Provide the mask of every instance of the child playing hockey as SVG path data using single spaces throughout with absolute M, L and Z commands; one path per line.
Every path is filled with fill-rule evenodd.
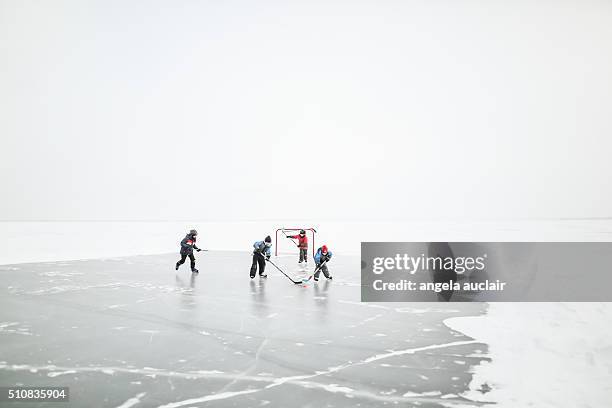
M 298 239 L 297 245 L 299 249 L 299 261 L 300 265 L 303 262 L 307 263 L 308 241 L 305 230 L 300 230 L 299 235 L 286 236 L 289 239 Z
M 271 253 L 272 240 L 270 236 L 268 236 L 262 241 L 258 241 L 253 244 L 254 249 L 253 254 L 253 258 L 252 265 L 250 271 L 250 278 L 252 279 L 256 276 L 257 270 L 258 265 L 259 267 L 259 273 L 260 277 L 268 277 L 265 273 L 265 268 L 266 264 L 265 261 L 270 259 Z
M 180 243 L 180 251 L 181 259 L 175 264 L 175 269 L 178 270 L 180 266 L 184 263 L 187 257 L 190 257 L 191 269 L 192 273 L 200 273 L 195 267 L 195 258 L 192 250 L 201 251 L 201 249 L 196 246 L 197 231 L 193 228 L 185 237 Z
M 332 276 L 330 275 L 327 267 L 327 263 L 331 260 L 332 252 L 328 250 L 327 246 L 324 245 L 318 249 L 314 257 L 315 262 L 316 266 L 314 276 L 314 280 L 318 282 L 320 272 L 322 271 L 324 275 L 327 279 L 332 280 Z

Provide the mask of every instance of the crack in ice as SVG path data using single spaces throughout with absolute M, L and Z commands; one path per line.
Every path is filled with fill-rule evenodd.
M 158 408 L 175 408 L 193 404 L 198 403 L 218 400 L 230 398 L 240 395 L 248 394 L 257 392 L 263 389 L 249 389 L 251 390 L 246 390 L 234 392 L 228 392 L 209 395 L 202 397 L 189 399 L 187 400 L 176 402 L 158 406 Z
M 141 399 L 147 394 L 144 392 L 142 392 L 131 398 L 127 400 L 123 403 L 120 405 L 116 407 L 118 408 L 130 408 L 137 404 L 141 402 Z

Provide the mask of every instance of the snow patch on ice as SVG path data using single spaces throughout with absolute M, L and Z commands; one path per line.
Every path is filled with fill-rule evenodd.
M 193 372 L 201 375 L 208 375 L 221 374 L 225 373 L 223 371 L 215 370 L 198 370 Z
M 331 384 L 321 387 L 327 391 L 334 393 L 350 393 L 354 391 L 352 388 L 340 386 L 336 384 Z
M 438 391 L 432 391 L 420 393 L 417 393 L 409 391 L 403 394 L 404 397 L 429 397 L 440 396 L 442 392 Z
M 83 275 L 85 274 L 81 272 L 66 272 L 50 271 L 48 272 L 44 272 L 39 274 L 39 276 L 56 277 L 69 277 Z
M 0 333 L 6 333 L 30 336 L 34 335 L 30 331 L 29 326 L 23 325 L 19 322 L 0 322 Z
M 392 390 L 384 391 L 383 391 L 378 392 L 382 395 L 391 395 L 397 392 L 397 390 L 395 389 L 390 389 Z
M 475 368 L 469 391 L 461 396 L 480 402 L 494 402 L 501 408 L 523 406 L 551 407 L 562 408 L 608 406 L 612 393 L 612 383 L 609 378 L 612 367 L 612 339 L 609 326 L 612 319 L 612 303 L 554 303 L 491 303 L 487 314 L 479 317 L 458 317 L 446 319 L 445 324 L 451 328 L 488 345 L 490 361 L 484 361 Z
M 47 288 L 30 291 L 15 291 L 14 294 L 39 295 L 56 294 L 68 292 L 72 292 L 93 289 L 114 288 L 122 285 L 118 283 L 107 283 L 109 284 L 91 285 L 86 285 L 82 286 L 76 285 L 63 285 Z

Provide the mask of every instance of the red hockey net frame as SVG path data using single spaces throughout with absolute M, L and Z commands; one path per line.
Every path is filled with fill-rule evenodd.
M 286 235 L 297 235 L 301 229 L 302 230 L 306 231 L 306 234 L 311 233 L 311 240 L 308 244 L 312 246 L 312 251 L 313 257 L 315 254 L 315 237 L 316 229 L 312 228 L 277 228 L 275 234 L 275 256 L 278 256 L 278 252 L 279 244 L 278 246 L 279 233 L 281 233 L 282 238 L 286 238 L 283 232 L 288 234 Z

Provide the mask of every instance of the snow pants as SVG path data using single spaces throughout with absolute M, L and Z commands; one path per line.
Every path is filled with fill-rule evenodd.
M 307 262 L 308 256 L 308 249 L 306 248 L 300 248 L 299 251 L 299 262 Z
M 257 270 L 258 265 L 259 267 L 259 274 L 260 276 L 264 274 L 266 263 L 265 265 L 265 260 L 264 256 L 256 253 L 253 254 L 253 258 L 252 265 L 250 271 L 250 277 L 253 278 L 256 276 Z
M 193 252 L 189 253 L 185 253 L 181 252 L 180 255 L 181 255 L 181 259 L 178 261 L 176 265 L 179 266 L 185 263 L 187 257 L 189 257 L 190 261 L 191 270 L 193 271 L 195 268 L 195 257 L 193 254 Z
M 330 276 L 329 271 L 326 264 L 319 268 L 319 265 L 317 265 L 317 272 L 314 274 L 314 278 L 317 279 L 319 278 L 320 272 L 324 272 L 323 273 L 326 278 L 329 278 Z

